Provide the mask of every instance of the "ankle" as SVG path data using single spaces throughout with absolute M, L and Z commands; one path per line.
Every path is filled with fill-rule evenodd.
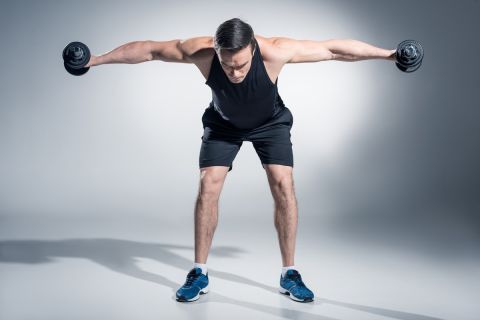
M 292 266 L 286 266 L 282 267 L 282 277 L 285 277 L 286 272 L 291 269 L 296 269 L 295 265 L 290 265 Z
M 199 268 L 201 269 L 203 274 L 206 275 L 207 275 L 208 270 L 207 265 L 208 264 L 203 264 L 195 262 L 194 264 L 194 268 Z

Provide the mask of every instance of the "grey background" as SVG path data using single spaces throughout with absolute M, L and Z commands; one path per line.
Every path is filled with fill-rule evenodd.
M 401 40 L 413 38 L 423 43 L 426 57 L 421 68 L 413 74 L 402 73 L 388 60 L 370 60 L 352 63 L 335 61 L 286 65 L 279 77 L 279 93 L 293 114 L 294 177 L 300 216 L 297 260 L 322 266 L 321 252 L 341 243 L 373 251 L 381 250 L 427 261 L 431 272 L 451 264 L 465 267 L 468 290 L 461 290 L 465 304 L 478 298 L 479 281 L 480 207 L 479 43 L 478 38 L 480 1 L 363 1 L 200 1 L 167 2 L 157 1 L 3 1 L 0 5 L 0 234 L 0 265 L 38 263 L 35 258 L 16 259 L 5 252 L 35 253 L 46 249 L 40 239 L 104 238 L 160 241 L 191 248 L 184 261 L 193 259 L 193 209 L 199 181 L 198 156 L 202 133 L 201 116 L 211 99 L 211 91 L 194 65 L 155 61 L 141 64 L 105 65 L 93 68 L 83 77 L 73 77 L 64 70 L 60 52 L 69 41 L 83 41 L 98 55 L 134 40 L 171 40 L 212 34 L 220 23 L 235 16 L 248 21 L 258 35 L 310 39 L 351 38 L 393 50 Z M 262 241 L 266 251 L 275 250 L 275 266 L 280 266 L 272 221 L 273 203 L 264 171 L 250 142 L 243 145 L 226 180 L 220 202 L 220 221 L 213 245 L 235 244 L 240 247 L 248 233 L 254 246 Z M 474 319 L 479 309 L 469 305 L 475 312 L 456 306 L 441 314 Z M 0 289 L 0 310 L 10 302 L 12 286 Z M 38 243 L 26 242 L 7 250 L 13 240 L 38 239 Z M 15 319 L 18 310 L 10 303 L 4 315 Z M 4 284 L 9 273 L 5 272 L 0 277 Z M 432 289 L 432 301 L 440 293 Z M 189 268 L 188 262 L 174 266 Z

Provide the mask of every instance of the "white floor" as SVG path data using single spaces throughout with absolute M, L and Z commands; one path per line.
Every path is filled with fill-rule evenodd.
M 295 302 L 277 292 L 281 264 L 274 228 L 265 222 L 252 227 L 246 220 L 242 223 L 220 222 L 209 259 L 210 292 L 194 303 L 177 303 L 174 298 L 176 289 L 183 283 L 192 263 L 192 223 L 164 224 L 159 221 L 140 221 L 121 223 L 94 221 L 43 221 L 33 219 L 21 222 L 2 221 L 0 245 L 0 320 L 40 319 L 143 319 L 315 319 L 322 320 L 341 319 L 368 320 L 383 319 L 422 320 L 445 319 L 458 320 L 479 319 L 480 267 L 475 262 L 444 261 L 440 263 L 425 256 L 386 247 L 347 242 L 302 223 L 299 227 L 296 262 L 305 282 L 316 293 L 316 301 L 307 304 Z

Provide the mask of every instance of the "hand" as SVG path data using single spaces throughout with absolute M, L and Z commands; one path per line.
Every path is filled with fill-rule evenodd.
M 392 50 L 390 50 L 390 55 L 386 58 L 389 60 L 396 61 L 396 51 L 398 50 L 394 49 Z
M 91 55 L 89 62 L 85 66 L 86 68 L 89 67 L 93 66 L 97 64 L 96 62 L 98 62 L 98 56 Z

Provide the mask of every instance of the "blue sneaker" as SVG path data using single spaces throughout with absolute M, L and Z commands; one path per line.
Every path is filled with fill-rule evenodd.
M 291 299 L 296 301 L 303 302 L 310 302 L 314 300 L 314 296 L 313 292 L 306 287 L 302 280 L 301 276 L 298 271 L 293 269 L 289 269 L 286 273 L 284 278 L 281 274 L 280 281 L 280 287 L 279 292 L 286 295 L 289 295 Z
M 202 272 L 201 268 L 193 268 L 187 275 L 186 281 L 183 286 L 178 289 L 176 293 L 176 297 L 177 301 L 182 302 L 189 302 L 197 300 L 201 294 L 205 294 L 209 292 L 208 285 L 209 282 L 208 277 L 208 272 L 206 276 Z

